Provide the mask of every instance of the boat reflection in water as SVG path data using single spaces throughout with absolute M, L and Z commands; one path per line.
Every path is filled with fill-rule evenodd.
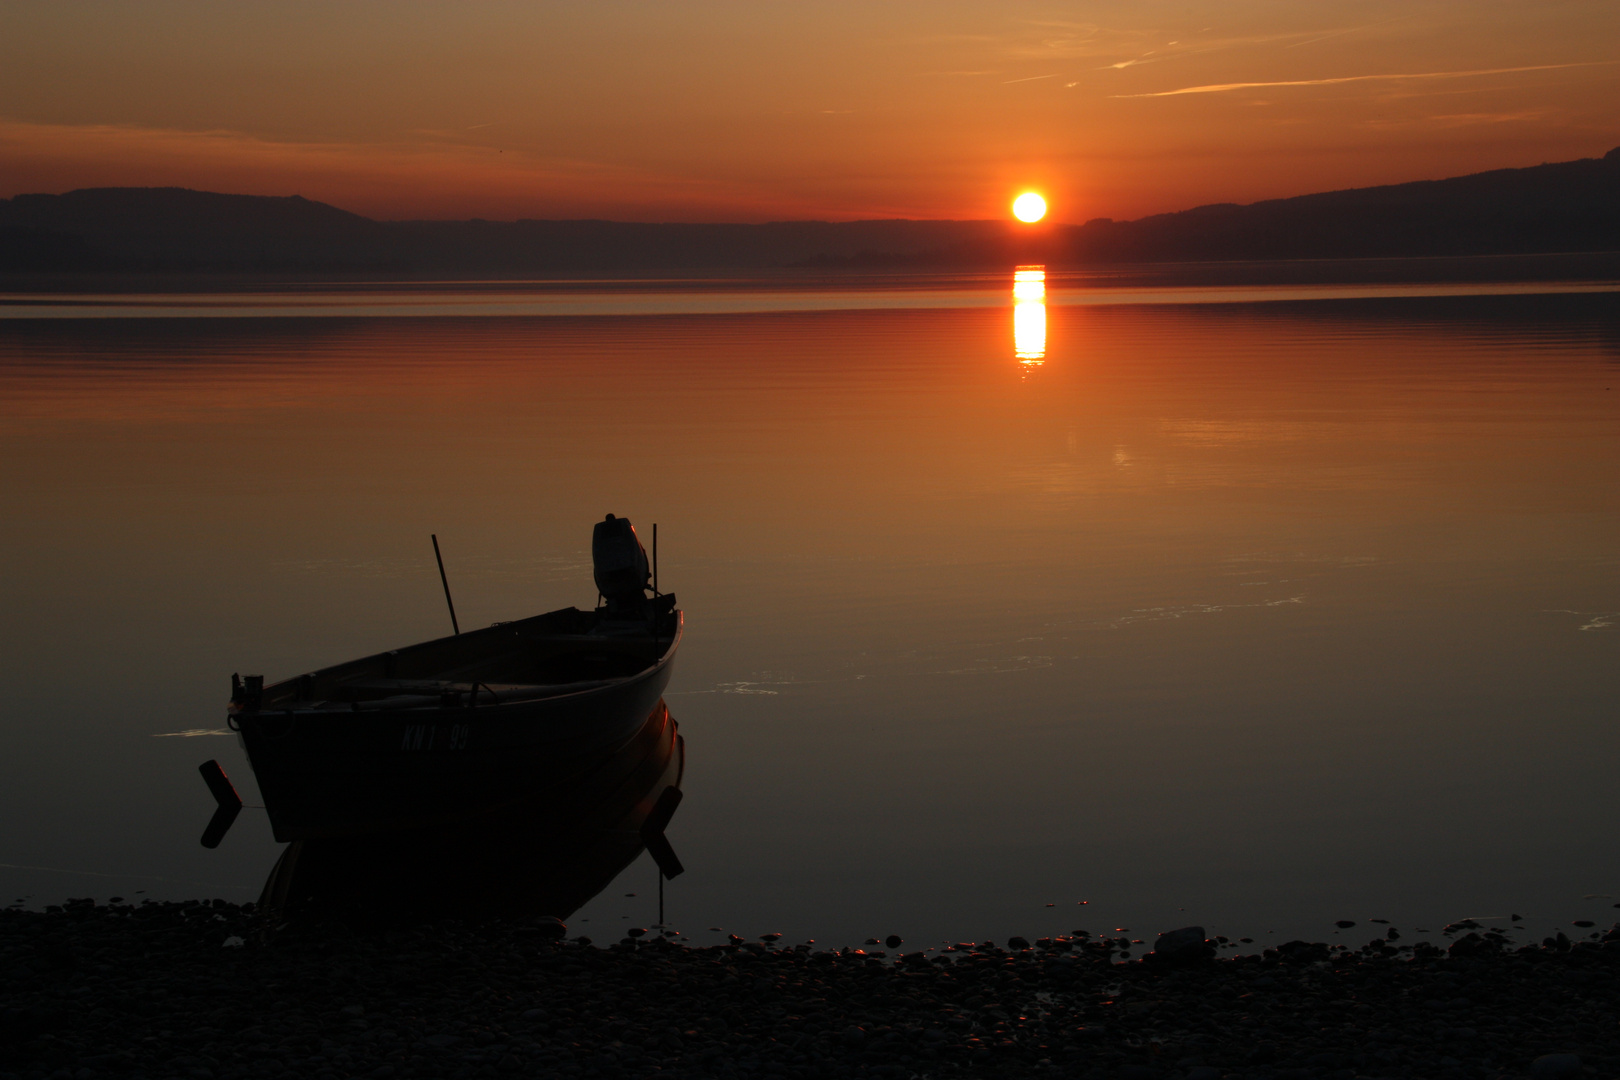
M 1026 368 L 1044 365 L 1046 353 L 1047 326 L 1045 296 L 1045 271 L 1043 266 L 1020 266 L 1015 269 L 1013 290 L 1014 304 L 1014 356 Z
M 291 843 L 284 851 L 264 887 L 260 905 L 284 915 L 340 915 L 347 912 L 394 916 L 549 915 L 564 919 L 609 885 L 645 849 L 651 850 L 665 878 L 682 872 L 662 832 L 679 800 L 685 744 L 661 699 L 633 740 L 601 766 L 567 784 L 549 787 L 520 803 L 472 819 L 418 830 L 361 836 L 308 838 Z

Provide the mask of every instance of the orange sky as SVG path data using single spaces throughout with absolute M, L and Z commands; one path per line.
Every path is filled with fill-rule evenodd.
M 1239 201 L 1599 155 L 1620 143 L 1620 6 L 1609 0 L 1335 2 L 1302 0 L 1052 3 L 963 0 L 800 4 L 526 0 L 317 2 L 9 0 L 0 11 L 0 195 L 110 185 L 173 185 L 237 192 L 304 195 L 376 217 L 605 217 L 640 220 L 765 220 L 790 218 L 999 217 L 1021 187 L 1046 191 L 1056 221 L 1125 218 L 1213 201 Z

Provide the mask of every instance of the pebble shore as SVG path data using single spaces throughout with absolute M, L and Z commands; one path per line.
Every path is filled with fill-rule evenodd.
M 538 918 L 371 927 L 354 921 L 289 926 L 225 901 L 98 905 L 84 899 L 42 912 L 0 911 L 0 1080 L 312 1078 L 635 1077 L 1073 1077 L 1085 1080 L 1159 1080 L 1531 1077 L 1535 1080 L 1620 1077 L 1620 924 L 1597 941 L 1554 938 L 1526 947 L 1468 924 L 1452 928 L 1449 950 L 1379 938 L 1356 950 L 1296 941 L 1254 956 L 1213 958 L 1211 947 L 1122 960 L 1124 939 L 1092 936 L 973 944 L 929 955 L 893 947 L 831 952 L 777 941 L 698 947 L 675 944 L 653 930 L 614 943 L 566 939 L 560 922 Z

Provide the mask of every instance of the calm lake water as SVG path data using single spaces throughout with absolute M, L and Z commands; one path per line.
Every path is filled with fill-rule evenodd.
M 660 528 L 661 584 L 678 592 L 689 630 L 668 700 L 687 740 L 686 799 L 669 833 L 689 872 L 667 887 L 671 923 L 704 942 L 714 928 L 837 944 L 898 932 L 912 945 L 1128 927 L 1134 937 L 1196 922 L 1234 938 L 1331 940 L 1337 918 L 1358 946 L 1384 917 L 1404 930 L 1517 912 L 1537 936 L 1578 919 L 1613 923 L 1620 898 L 1620 306 L 1613 286 L 1101 289 L 1003 276 L 795 290 L 779 284 L 284 289 L 200 297 L 0 297 L 0 659 L 7 691 L 0 709 L 0 901 L 38 905 L 70 896 L 254 898 L 278 852 L 261 811 L 247 810 L 218 851 L 197 846 L 212 805 L 195 765 L 217 756 L 251 804 L 259 800 L 243 753 L 221 730 L 232 671 L 279 677 L 448 632 L 428 534 L 439 534 L 464 627 L 592 602 L 590 525 L 610 511 Z M 655 918 L 655 871 L 645 857 L 569 924 L 601 941 Z

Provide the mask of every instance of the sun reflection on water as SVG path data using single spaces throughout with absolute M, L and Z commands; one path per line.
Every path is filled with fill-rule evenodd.
M 1023 266 L 1015 268 L 1013 291 L 1014 304 L 1014 357 L 1027 368 L 1044 364 L 1046 353 L 1046 335 L 1045 274 L 1044 266 Z

